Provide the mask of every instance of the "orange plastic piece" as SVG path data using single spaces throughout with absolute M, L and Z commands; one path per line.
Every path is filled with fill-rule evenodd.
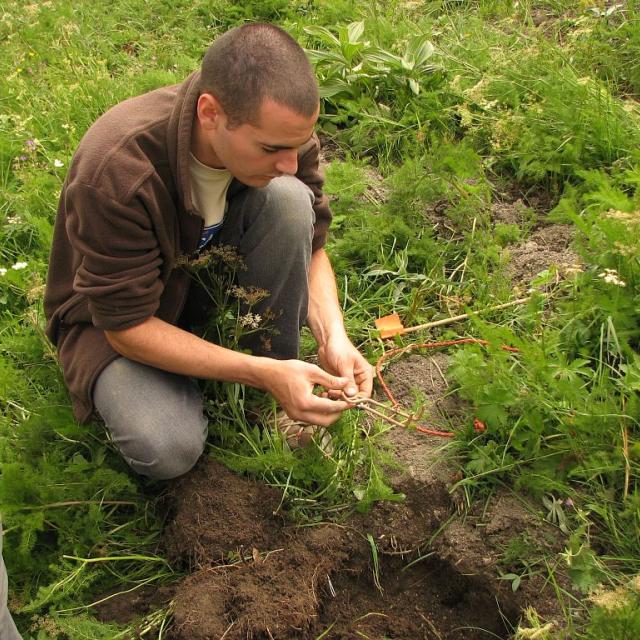
M 376 327 L 380 333 L 380 337 L 384 339 L 403 334 L 404 327 L 398 313 L 393 313 L 393 314 L 379 318 L 375 322 Z

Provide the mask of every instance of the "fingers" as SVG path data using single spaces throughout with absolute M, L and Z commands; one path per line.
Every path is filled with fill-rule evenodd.
M 347 379 L 347 384 L 340 390 L 347 396 L 352 396 L 358 394 L 359 388 L 354 377 L 354 368 L 353 363 L 347 363 L 341 367 L 340 372 L 341 376 Z M 332 389 L 333 391 L 338 389 Z
M 342 412 L 353 407 L 353 404 L 343 400 L 345 395 L 350 396 L 355 395 L 362 389 L 356 379 L 356 368 L 353 362 L 347 367 L 343 367 L 340 373 L 347 372 L 347 375 L 336 376 L 317 366 L 299 361 L 280 361 L 285 375 L 274 378 L 269 389 L 290 418 L 322 426 L 328 426 L 338 420 Z M 315 386 L 322 386 L 324 391 L 316 396 L 313 391 Z M 367 362 L 365 366 L 370 368 Z
M 355 386 L 353 379 L 346 375 L 336 376 L 330 374 L 319 367 L 314 367 L 315 371 L 314 372 L 313 382 L 322 386 L 328 391 L 333 390 L 344 390 L 346 394 L 346 388 L 350 386 Z
M 340 417 L 343 411 L 352 407 L 347 402 L 334 400 L 313 395 L 311 395 L 301 406 L 285 408 L 287 415 L 293 419 L 303 421 L 309 423 L 327 427 L 337 421 Z
M 330 370 L 347 379 L 348 383 L 342 386 L 330 387 L 330 397 L 334 397 L 341 392 L 350 397 L 359 394 L 370 396 L 373 388 L 373 368 L 364 357 L 349 341 L 345 347 L 344 343 L 340 348 L 333 345 L 325 350 L 324 357 L 325 363 Z
M 373 375 L 374 369 L 366 360 L 362 359 L 362 362 L 356 364 L 353 368 L 353 372 L 346 370 L 342 370 L 343 377 L 348 379 L 349 383 L 345 386 L 341 388 L 334 388 L 328 389 L 326 393 L 321 395 L 334 399 L 339 399 L 345 396 L 350 397 L 358 395 L 362 395 L 366 397 L 370 397 L 373 389 Z
M 342 366 L 346 367 L 340 371 L 342 375 L 350 379 L 350 384 L 343 388 L 344 394 L 348 396 L 363 395 L 370 398 L 373 387 L 373 368 L 359 352 L 355 351 L 352 361 Z
M 373 384 L 374 370 L 372 366 L 366 363 L 366 367 L 362 370 L 357 373 L 355 377 L 359 388 L 359 392 L 367 397 L 371 396 L 373 388 Z

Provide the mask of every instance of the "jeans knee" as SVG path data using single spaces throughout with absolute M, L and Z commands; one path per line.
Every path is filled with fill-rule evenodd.
M 202 398 L 198 387 L 192 380 L 123 358 L 119 358 L 108 366 L 99 377 L 95 385 L 93 397 L 96 408 L 102 418 L 114 444 L 134 471 L 155 479 L 168 479 L 184 474 L 194 466 L 203 450 L 207 432 L 207 421 L 203 413 Z
M 315 213 L 313 209 L 314 196 L 310 188 L 293 176 L 283 176 L 273 180 L 268 186 L 263 188 L 266 197 L 263 215 L 268 216 L 273 216 L 274 222 L 273 228 L 277 228 L 279 234 L 284 232 L 290 238 L 306 237 L 313 232 L 313 227 L 315 220 Z
M 201 438 L 195 433 L 190 434 L 181 433 L 172 438 L 160 439 L 148 444 L 146 452 L 142 460 L 126 459 L 131 467 L 137 472 L 156 480 L 167 480 L 179 477 L 193 468 L 203 452 L 206 438 L 203 433 Z

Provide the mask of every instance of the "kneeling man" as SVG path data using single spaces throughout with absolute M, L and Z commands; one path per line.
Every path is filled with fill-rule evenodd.
M 271 24 L 248 24 L 225 33 L 208 49 L 201 67 L 181 84 L 156 90 L 114 106 L 87 131 L 74 157 L 62 191 L 52 247 L 45 302 L 48 336 L 56 346 L 77 419 L 87 421 L 96 409 L 124 457 L 135 471 L 156 479 L 174 478 L 190 470 L 202 452 L 207 432 L 200 391 L 192 378 L 215 379 L 251 385 L 271 393 L 289 418 L 322 428 L 331 425 L 349 405 L 343 398 L 357 393 L 371 395 L 372 368 L 346 336 L 331 265 L 323 248 L 331 216 L 319 167 L 319 143 L 313 132 L 319 109 L 317 82 L 304 52 L 288 34 Z M 263 288 L 270 293 L 252 311 L 275 319 L 275 333 L 267 337 L 258 330 L 246 341 L 252 355 L 207 342 L 188 330 L 203 306 L 188 273 L 178 265 L 217 245 L 236 247 L 247 267 L 237 274 L 238 286 Z M 318 367 L 298 359 L 300 328 L 307 322 L 318 344 Z M 313 394 L 317 384 L 328 393 Z

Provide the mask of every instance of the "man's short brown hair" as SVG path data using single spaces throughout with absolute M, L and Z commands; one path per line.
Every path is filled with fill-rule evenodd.
M 201 92 L 213 94 L 222 106 L 231 126 L 238 126 L 245 123 L 257 124 L 260 108 L 265 99 L 270 99 L 305 117 L 312 117 L 316 112 L 319 102 L 317 82 L 313 69 L 303 50 L 291 36 L 277 26 L 263 23 L 251 23 L 232 29 L 216 39 L 206 52 L 201 68 Z

